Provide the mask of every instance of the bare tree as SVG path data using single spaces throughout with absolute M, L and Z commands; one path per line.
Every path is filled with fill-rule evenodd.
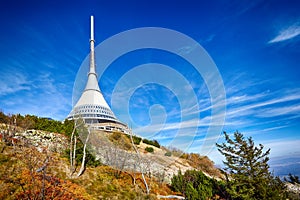
M 71 134 L 70 143 L 70 175 L 72 176 L 76 169 L 76 147 L 77 141 L 76 132 L 77 128 L 83 125 L 84 123 L 83 119 L 81 118 L 78 119 L 74 121 L 74 126 Z
M 75 169 L 76 163 L 76 148 L 77 140 L 77 136 L 74 137 L 74 141 L 73 156 L 72 160 L 73 168 L 73 172 L 72 175 L 74 173 L 76 168 Z
M 91 132 L 91 126 L 90 126 L 87 128 L 84 127 L 87 132 L 86 138 L 84 143 L 83 152 L 83 156 L 80 169 L 78 173 L 77 172 L 77 177 L 78 177 L 83 174 L 83 173 L 85 169 L 86 154 L 86 150 L 89 139 Z
M 71 177 L 75 170 L 73 159 L 73 155 L 75 155 L 76 146 L 74 146 L 74 154 L 72 149 L 73 147 L 73 140 L 76 129 L 76 123 L 75 121 L 71 136 L 70 141 L 70 169 Z M 76 145 L 76 142 L 75 143 Z

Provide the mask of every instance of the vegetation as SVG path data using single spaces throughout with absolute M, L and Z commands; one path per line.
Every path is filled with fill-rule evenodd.
M 232 140 L 225 132 L 225 142 L 216 146 L 225 157 L 224 163 L 226 167 L 224 174 L 225 180 L 218 181 L 204 174 L 207 173 L 214 177 L 222 177 L 219 170 L 215 169 L 214 164 L 208 157 L 193 153 L 187 154 L 175 148 L 166 150 L 165 156 L 179 156 L 187 161 L 195 170 L 188 170 L 182 175 L 181 171 L 171 179 L 171 187 L 167 186 L 158 176 L 150 178 L 136 171 L 123 171 L 127 158 L 127 151 L 132 149 L 132 143 L 137 144 L 143 143 L 160 148 L 159 142 L 133 136 L 131 141 L 130 136 L 117 132 L 110 133 L 107 140 L 111 145 L 107 150 L 107 158 L 113 161 L 107 166 L 102 165 L 88 150 L 84 153 L 84 147 L 89 136 L 84 132 L 85 137 L 79 137 L 84 141 L 76 140 L 79 136 L 76 130 L 82 134 L 83 130 L 74 128 L 74 121 L 61 122 L 45 118 L 41 118 L 30 115 L 6 115 L 0 111 L 0 123 L 4 123 L 3 128 L 8 127 L 9 134 L 13 128 L 32 129 L 38 129 L 51 132 L 61 132 L 70 139 L 70 147 L 63 156 L 49 151 L 49 149 L 41 148 L 37 152 L 37 148 L 24 143 L 18 143 L 17 139 L 12 137 L 5 140 L 3 132 L 0 136 L 4 142 L 0 142 L 0 199 L 155 199 L 156 194 L 166 195 L 171 194 L 184 195 L 186 199 L 278 199 L 286 199 L 287 196 L 283 182 L 277 177 L 270 173 L 268 164 L 270 149 L 264 151 L 262 144 L 255 146 L 252 138 L 245 139 L 241 133 L 235 132 Z M 66 158 L 71 159 L 74 172 L 83 163 L 88 169 L 82 176 L 73 178 L 68 171 L 68 162 Z M 299 185 L 299 177 L 290 174 L 284 181 Z M 147 146 L 144 151 L 155 152 L 153 147 Z M 149 190 L 144 181 L 149 182 L 150 194 L 146 194 Z M 299 194 L 295 193 L 291 198 L 298 198 Z M 116 147 L 121 148 L 117 152 Z M 138 158 L 136 162 L 142 162 Z M 12 138 L 16 140 L 14 144 Z
M 263 145 L 260 143 L 258 147 L 254 145 L 254 142 L 251 137 L 246 139 L 245 139 L 241 133 L 235 132 L 232 140 L 227 133 L 224 133 L 226 142 L 227 143 L 217 144 L 218 149 L 225 157 L 226 161 L 224 161 L 225 166 L 226 166 L 225 170 L 229 173 L 230 178 L 227 177 L 226 191 L 229 193 L 232 199 L 283 199 L 285 194 L 284 190 L 284 186 L 278 177 L 274 177 L 269 171 L 269 166 L 268 164 L 270 149 L 263 151 Z
M 288 178 L 284 177 L 284 181 L 294 184 L 300 184 L 299 177 L 295 175 L 293 175 L 290 173 L 289 172 Z
M 155 193 L 163 195 L 174 194 L 165 183 L 160 182 L 154 177 L 150 178 L 136 171 L 132 172 L 130 171 L 126 172 L 117 168 L 113 168 L 101 165 L 100 161 L 96 161 L 94 156 L 87 151 L 84 153 L 84 147 L 88 137 L 85 130 L 81 130 L 77 123 L 76 127 L 73 121 L 67 121 L 63 123 L 53 120 L 28 115 L 24 116 L 18 115 L 7 116 L 2 113 L 2 119 L 0 114 L 1 121 L 9 123 L 2 125 L 1 137 L 3 141 L 5 135 L 10 135 L 16 131 L 23 131 L 27 129 L 34 129 L 39 127 L 44 131 L 59 132 L 59 130 L 68 130 L 63 132 L 70 140 L 70 148 L 62 155 L 51 152 L 46 148 L 42 146 L 36 147 L 44 151 L 39 153 L 36 148 L 28 143 L 21 142 L 22 138 L 15 139 L 12 134 L 0 147 L 0 171 L 0 188 L 8 191 L 0 195 L 0 199 L 82 199 L 112 199 L 116 198 L 121 199 L 155 199 Z M 109 155 L 120 152 L 113 147 L 123 148 L 124 154 L 129 149 L 127 145 L 131 148 L 132 146 L 130 138 L 124 134 L 116 132 L 109 134 L 108 138 L 113 145 L 109 147 L 110 151 Z M 144 178 L 147 182 L 151 182 L 151 193 L 148 194 L 149 190 L 145 183 Z M 78 177 L 78 174 L 82 174 L 81 169 L 85 170 L 82 165 L 89 167 L 82 176 Z M 79 172 L 76 177 L 71 176 L 76 170 L 81 165 Z M 142 139 L 135 136 L 136 143 L 140 143 Z M 19 178 L 23 173 L 26 174 L 24 180 Z M 28 157 L 26 152 L 35 152 Z M 6 173 L 6 169 L 14 170 L 10 173 Z M 33 124 L 29 121 L 24 119 L 33 119 Z M 66 157 L 73 163 L 69 165 Z M 21 161 L 16 158 L 27 158 Z M 146 162 L 142 161 L 145 166 L 149 166 Z M 10 143 L 13 139 L 18 143 Z M 13 164 L 19 162 L 21 166 Z M 120 164 L 125 163 L 114 160 Z M 22 129 L 16 125 L 22 125 Z M 109 159 L 114 159 L 118 157 L 112 158 L 110 155 Z M 126 156 L 122 158 L 126 160 Z M 14 132 L 9 131 L 14 129 Z M 80 140 L 78 139 L 81 133 Z M 14 176 L 18 177 L 15 180 Z
M 194 170 L 189 170 L 182 174 L 180 170 L 177 175 L 173 176 L 172 180 L 171 181 L 171 185 L 174 190 L 178 192 L 180 192 L 189 200 L 199 200 L 226 198 L 225 184 L 221 181 L 218 181 L 214 179 L 210 178 L 203 174 L 203 172 Z
M 220 177 L 222 176 L 220 170 L 214 167 L 214 163 L 206 156 L 201 156 L 200 154 L 194 153 L 183 153 L 180 157 L 184 159 L 186 159 L 190 166 L 194 167 L 195 169 L 200 170 L 209 174 L 212 176 L 216 177 Z
M 141 140 L 143 141 L 143 143 L 154 146 L 158 148 L 160 148 L 160 145 L 157 140 L 152 140 L 154 141 L 146 139 L 145 139 Z
M 15 147 L 7 146 L 1 155 L 0 172 L 0 182 L 1 188 L 0 199 L 89 199 L 91 198 L 84 188 L 68 180 L 61 178 L 67 175 L 56 168 L 56 167 L 59 162 L 57 157 L 46 152 L 47 151 L 41 152 L 37 151 L 34 147 Z M 2 146 L 6 143 L 0 143 Z
M 27 115 L 23 116 L 19 114 L 13 115 L 5 115 L 1 110 L 0 112 L 0 123 L 15 125 L 24 129 L 33 129 L 46 131 L 60 133 L 64 134 L 68 136 L 71 134 L 73 127 L 74 122 L 69 120 L 65 120 L 63 124 L 61 121 L 54 120 L 47 118 L 38 117 L 33 115 Z
M 145 150 L 150 153 L 153 153 L 154 151 L 155 150 L 151 147 L 146 147 Z
M 132 136 L 133 141 L 135 145 L 139 145 L 142 139 L 143 138 L 141 138 L 137 136 Z M 130 140 L 130 135 L 126 135 L 127 136 Z
M 298 199 L 299 195 L 286 191 L 284 184 L 278 177 L 274 177 L 270 171 L 269 173 L 268 157 L 270 149 L 264 152 L 263 145 L 255 146 L 252 137 L 245 139 L 241 133 L 235 132 L 232 140 L 226 132 L 225 134 L 225 143 L 217 144 L 218 150 L 225 156 L 226 162 L 224 160 L 226 180 L 223 182 L 206 176 L 201 172 L 204 168 L 210 165 L 205 161 L 210 160 L 198 154 L 182 154 L 182 158 L 187 159 L 190 164 L 197 169 L 200 169 L 201 171 L 187 171 L 183 174 L 179 171 L 178 175 L 173 176 L 171 185 L 174 191 L 180 192 L 188 199 L 230 199 L 235 200 L 270 199 L 285 199 L 289 198 L 294 199 Z M 287 181 L 294 184 L 298 182 L 299 178 L 290 174 Z
M 164 155 L 169 157 L 173 154 L 169 151 L 164 154 Z
M 35 147 L 17 146 L 8 146 L 4 143 L 0 141 L 0 150 L 2 149 L 0 156 L 0 199 L 78 199 L 86 199 L 90 200 L 97 199 L 156 199 L 156 194 L 166 195 L 169 194 L 174 194 L 168 186 L 164 183 L 159 183 L 156 179 L 152 178 L 146 177 L 147 181 L 151 183 L 151 192 L 148 196 L 140 173 L 135 173 L 133 184 L 133 175 L 128 172 L 123 172 L 116 178 L 115 176 L 116 170 L 108 166 L 101 165 L 96 167 L 88 167 L 85 173 L 81 177 L 72 178 L 69 176 L 68 165 L 68 160 L 60 155 L 45 151 L 41 152 L 37 151 Z
M 76 165 L 80 165 L 82 163 L 83 153 L 83 143 L 79 140 L 78 142 L 77 140 L 76 150 L 76 154 L 75 161 Z M 96 167 L 101 165 L 101 164 L 100 160 L 96 160 L 95 156 L 88 151 L 87 150 L 86 163 L 85 161 L 86 166 L 92 167 Z M 65 157 L 69 160 L 70 158 L 70 149 L 66 149 L 64 156 Z
M 130 150 L 132 149 L 132 145 L 130 139 L 131 138 L 129 138 L 122 133 L 120 132 L 115 132 L 117 131 L 113 132 L 109 137 L 109 140 L 115 144 L 117 146 L 122 149 L 126 150 Z
M 3 199 L 92 199 L 90 195 L 86 191 L 83 186 L 66 179 L 66 174 L 56 167 L 55 159 L 59 159 L 54 155 L 50 156 L 43 153 L 38 152 L 35 148 L 23 147 L 17 150 L 10 147 L 7 147 L 3 153 L 2 156 L 6 158 L 4 163 L 3 161 L 0 166 L 1 170 L 0 173 L 1 191 L 0 198 Z M 57 176 L 64 176 L 64 180 Z M 63 167 L 61 162 L 58 167 Z M 56 177 L 53 172 L 58 173 Z M 17 154 L 17 157 L 12 156 Z

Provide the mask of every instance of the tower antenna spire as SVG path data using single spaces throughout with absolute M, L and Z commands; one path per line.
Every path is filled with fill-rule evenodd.
M 95 17 L 91 16 L 91 36 L 90 40 L 94 40 L 94 18 Z
M 94 18 L 95 17 L 91 16 L 91 31 L 90 46 L 90 69 L 89 74 L 95 74 L 97 77 L 96 72 L 95 60 L 95 56 L 94 43 L 95 43 L 94 36 Z

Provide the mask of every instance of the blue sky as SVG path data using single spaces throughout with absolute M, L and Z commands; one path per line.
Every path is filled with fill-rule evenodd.
M 127 30 L 143 27 L 163 27 L 183 33 L 201 44 L 216 64 L 223 81 L 226 93 L 226 119 L 223 130 L 231 133 L 237 129 L 247 136 L 252 136 L 257 143 L 262 143 L 271 150 L 271 157 L 300 157 L 300 78 L 300 46 L 300 1 L 294 1 L 163 1 L 50 1 L 1 1 L 0 6 L 0 109 L 6 113 L 32 114 L 61 120 L 65 118 L 71 110 L 73 87 L 77 73 L 89 53 L 89 15 L 95 15 L 95 33 L 96 45 L 114 35 Z M 201 121 L 199 126 L 192 122 L 196 118 L 182 119 L 180 115 L 182 111 L 177 95 L 167 87 L 159 84 L 146 84 L 135 90 L 129 102 L 131 125 L 138 132 L 148 125 L 148 130 L 153 130 L 150 137 L 158 140 L 167 146 L 177 133 L 179 121 L 187 138 L 192 135 L 193 143 L 187 151 L 199 152 L 209 125 L 211 114 L 211 98 L 204 80 L 188 62 L 169 53 L 154 49 L 145 49 L 131 52 L 115 60 L 101 76 L 100 85 L 105 98 L 110 105 L 115 86 L 125 73 L 139 65 L 150 63 L 159 63 L 169 66 L 187 79 L 198 99 L 198 109 L 191 109 Z M 220 157 L 215 149 L 209 155 L 216 163 L 220 163 Z M 117 106 L 112 108 L 118 118 L 122 116 Z M 164 128 L 163 132 L 158 129 L 162 124 Z M 196 135 L 191 133 L 196 127 Z M 101 54 L 96 59 L 101 60 Z

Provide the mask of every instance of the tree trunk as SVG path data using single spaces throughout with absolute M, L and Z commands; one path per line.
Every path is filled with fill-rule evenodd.
M 82 160 L 81 167 L 77 175 L 77 177 L 78 177 L 83 174 L 83 173 L 85 169 L 85 165 L 86 153 L 86 149 L 87 143 L 89 139 L 90 134 L 91 132 L 90 127 L 86 130 L 88 130 L 88 134 L 85 141 L 83 151 L 83 156 Z
M 71 176 L 74 172 L 73 157 L 73 140 L 76 128 L 76 124 L 75 122 L 74 127 L 71 135 L 70 144 L 70 170 Z
M 74 138 L 74 142 L 73 153 L 72 163 L 73 161 L 72 165 L 73 163 L 73 170 L 71 174 L 71 176 L 72 176 L 76 169 L 76 152 L 77 138 L 75 134 Z

